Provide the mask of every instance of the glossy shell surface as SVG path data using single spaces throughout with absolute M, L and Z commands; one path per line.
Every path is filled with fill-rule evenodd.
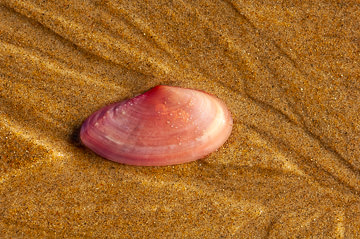
M 119 163 L 143 166 L 161 166 L 185 163 L 199 159 L 218 149 L 227 139 L 230 135 L 233 121 L 227 108 L 221 100 L 214 96 L 201 91 L 191 89 L 169 86 L 159 85 L 146 92 L 131 99 L 109 105 L 93 113 L 82 125 L 80 137 L 83 144 L 102 157 Z

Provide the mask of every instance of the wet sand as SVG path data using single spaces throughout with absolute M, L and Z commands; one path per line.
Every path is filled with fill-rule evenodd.
M 30 1 L 2 0 L 0 6 L 0 238 L 317 238 L 358 238 L 360 234 L 360 10 L 359 1 L 277 1 L 134 1 Z M 182 165 L 163 167 L 138 167 L 122 165 L 103 159 L 81 145 L 78 136 L 80 125 L 91 113 L 107 104 L 137 95 L 159 84 L 196 88 L 215 94 L 227 104 L 234 118 L 233 133 L 223 147 L 204 159 Z

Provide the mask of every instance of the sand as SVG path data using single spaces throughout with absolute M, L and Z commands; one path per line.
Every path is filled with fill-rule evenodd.
M 3 0 L 0 4 L 0 238 L 355 238 L 360 237 L 360 35 L 360 6 L 357 0 L 341 1 L 230 1 L 156 1 L 71 0 L 67 1 Z M 108 104 L 135 96 L 159 84 L 196 88 L 215 94 L 227 104 L 234 118 L 234 131 L 224 146 L 204 159 L 182 165 L 163 167 L 135 167 L 115 163 L 97 156 L 79 142 L 78 135 L 81 124 L 92 112 Z

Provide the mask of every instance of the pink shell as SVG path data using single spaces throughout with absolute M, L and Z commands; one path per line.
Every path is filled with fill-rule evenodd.
M 216 97 L 201 91 L 177 87 L 159 85 L 144 93 L 131 99 L 109 105 L 95 112 L 83 123 L 80 134 L 81 142 L 102 157 L 119 163 L 143 166 L 161 166 L 178 164 L 193 161 L 204 157 L 219 148 L 229 137 L 232 129 L 232 118 L 224 103 Z

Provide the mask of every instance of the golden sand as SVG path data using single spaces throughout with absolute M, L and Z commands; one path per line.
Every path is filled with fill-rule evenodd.
M 317 238 L 360 238 L 360 38 L 360 6 L 357 0 L 341 1 L 215 1 L 128 1 L 98 0 L 40 1 L 0 0 L 0 238 Z M 78 139 L 79 126 L 91 113 L 107 104 L 134 96 L 158 84 L 165 84 L 200 89 L 216 95 L 226 102 L 234 118 L 234 129 L 228 141 L 221 149 L 204 159 L 181 165 L 165 167 L 138 167 L 122 165 L 103 159 L 81 145 Z

